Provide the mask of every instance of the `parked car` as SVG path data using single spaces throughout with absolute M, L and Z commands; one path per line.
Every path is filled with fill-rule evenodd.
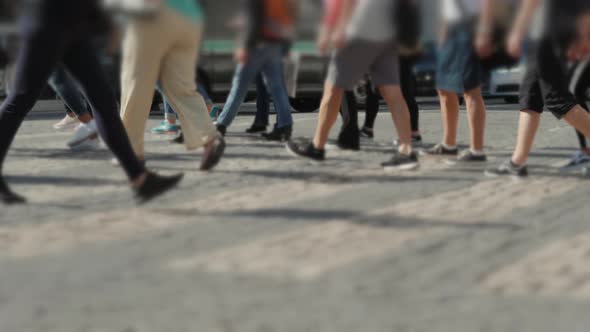
M 519 99 L 519 91 L 521 82 L 525 72 L 525 64 L 521 62 L 519 65 L 511 68 L 502 68 L 492 71 L 490 76 L 489 91 L 489 95 L 493 97 L 502 97 L 508 103 L 517 103 Z

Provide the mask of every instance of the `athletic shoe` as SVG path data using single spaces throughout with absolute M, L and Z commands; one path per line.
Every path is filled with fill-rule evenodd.
M 157 126 L 151 129 L 151 133 L 154 134 L 175 134 L 179 131 L 180 127 L 179 125 L 169 123 L 167 120 L 163 121 Z
M 373 139 L 374 137 L 374 132 L 373 130 L 366 127 L 363 127 L 360 131 L 360 137 L 366 138 L 369 139 Z
M 444 147 L 442 143 L 438 144 L 433 147 L 429 149 L 421 150 L 421 153 L 426 155 L 437 156 L 454 156 L 458 155 L 458 150 L 457 148 L 451 149 Z
M 286 147 L 287 151 L 293 156 L 303 158 L 310 159 L 314 161 L 320 162 L 325 160 L 325 150 L 317 149 L 314 147 L 313 143 L 309 141 L 301 140 L 295 141 L 291 140 L 287 142 Z
M 183 177 L 183 174 L 179 174 L 172 176 L 161 176 L 154 173 L 148 171 L 145 181 L 142 185 L 135 189 L 135 196 L 138 204 L 143 204 L 164 193 L 176 187 Z
M 72 117 L 68 115 L 67 114 L 64 118 L 57 123 L 53 125 L 54 130 L 65 131 L 70 130 L 76 128 L 76 127 L 79 123 L 79 121 L 76 117 Z
M 458 157 L 456 158 L 451 159 L 447 160 L 447 163 L 452 164 L 465 163 L 482 162 L 486 162 L 488 157 L 484 154 L 479 155 L 475 154 L 469 149 L 467 149 L 460 153 Z
M 92 139 L 98 137 L 96 128 L 94 120 L 86 124 L 82 123 L 79 125 L 76 131 L 67 143 L 70 148 L 74 149 L 80 144 L 89 139 Z
M 204 147 L 204 152 L 200 166 L 200 170 L 205 171 L 211 170 L 213 168 L 217 165 L 223 156 L 226 145 L 225 141 L 222 135 L 218 134 L 211 143 Z
M 578 151 L 565 166 L 561 167 L 560 170 L 562 172 L 568 172 L 572 171 L 586 167 L 590 167 L 590 155 L 582 151 Z
M 79 151 L 84 150 L 95 150 L 99 148 L 100 148 L 100 141 L 98 137 L 94 137 L 96 138 L 90 138 L 86 140 L 85 140 L 78 144 L 70 147 L 73 150 Z
M 411 140 L 413 148 L 414 147 L 421 147 L 423 143 L 422 141 L 422 137 L 419 135 L 417 136 L 412 136 Z M 393 141 L 393 145 L 396 147 L 400 145 L 400 143 L 399 139 L 394 139 Z
M 279 128 L 275 127 L 272 129 L 274 130 L 269 133 L 263 133 L 261 136 L 267 140 L 270 141 L 275 141 L 282 142 L 287 141 L 291 138 L 292 132 L 292 126 L 287 126 L 285 127 Z
M 227 127 L 221 124 L 216 124 L 217 131 L 224 137 L 225 137 L 227 131 Z
M 418 168 L 419 164 L 417 156 L 415 152 L 410 153 L 409 155 L 403 154 L 396 152 L 392 158 L 388 161 L 381 164 L 381 165 L 386 171 L 403 170 L 412 170 Z
M 1 177 L 0 178 L 0 201 L 5 204 L 8 205 L 20 204 L 24 204 L 26 203 L 26 199 L 24 197 L 17 194 L 13 192 Z
M 170 143 L 179 144 L 184 144 L 184 137 L 182 131 L 180 130 L 177 136 L 173 138 L 170 142 Z
M 528 170 L 526 166 L 518 166 L 514 164 L 511 160 L 508 160 L 496 167 L 487 169 L 484 174 L 489 177 L 511 176 L 519 178 L 523 178 L 528 176 Z
M 254 134 L 265 133 L 266 131 L 266 126 L 253 124 L 253 125 L 244 131 L 249 134 Z

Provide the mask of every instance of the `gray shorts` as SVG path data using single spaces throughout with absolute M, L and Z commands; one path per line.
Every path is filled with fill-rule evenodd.
M 329 66 L 327 80 L 336 86 L 345 90 L 350 90 L 368 73 L 371 77 L 373 84 L 377 87 L 389 85 L 399 85 L 399 64 L 395 41 L 390 41 L 381 42 L 358 40 L 353 40 L 348 42 L 344 47 L 333 54 Z

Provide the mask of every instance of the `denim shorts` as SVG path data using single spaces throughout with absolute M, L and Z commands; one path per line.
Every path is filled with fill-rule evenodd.
M 474 41 L 471 24 L 466 23 L 453 25 L 449 29 L 447 38 L 439 50 L 437 60 L 436 83 L 437 89 L 456 93 L 463 93 L 478 87 L 481 85 L 482 77 L 482 70 L 480 61 L 474 48 L 473 41 Z

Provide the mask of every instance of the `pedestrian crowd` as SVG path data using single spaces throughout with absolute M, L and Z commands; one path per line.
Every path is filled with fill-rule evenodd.
M 539 125 L 541 114 L 545 109 L 574 128 L 581 148 L 563 169 L 567 171 L 590 166 L 590 149 L 585 141 L 590 137 L 590 116 L 586 102 L 590 81 L 590 0 L 441 0 L 436 82 L 442 117 L 443 136 L 438 144 L 418 151 L 423 142 L 419 124 L 419 110 L 413 66 L 422 53 L 422 15 L 429 2 L 414 0 L 323 0 L 324 14 L 318 31 L 317 50 L 329 60 L 315 135 L 310 138 L 293 138 L 294 126 L 284 70 L 284 59 L 288 57 L 297 34 L 299 0 L 242 0 L 240 15 L 234 22 L 238 35 L 234 57 L 236 66 L 229 93 L 222 107 L 212 104 L 209 84 L 197 64 L 204 35 L 206 9 L 201 0 L 37 0 L 11 2 L 1 8 L 15 8 L 18 13 L 18 47 L 0 47 L 0 65 L 9 65 L 11 73 L 7 96 L 0 107 L 0 200 L 6 204 L 25 203 L 26 199 L 13 191 L 3 177 L 2 168 L 9 149 L 24 119 L 48 83 L 65 104 L 67 111 L 63 119 L 53 126 L 58 130 L 76 130 L 66 144 L 73 149 L 94 148 L 102 141 L 114 154 L 113 164 L 123 169 L 139 202 L 146 202 L 175 187 L 184 175 L 163 176 L 146 169 L 144 138 L 155 89 L 162 96 L 166 119 L 150 131 L 157 134 L 177 134 L 172 142 L 184 144 L 187 150 L 202 150 L 200 170 L 210 171 L 222 160 L 226 144 L 225 137 L 246 98 L 251 84 L 256 82 L 257 114 L 253 124 L 245 131 L 266 140 L 282 143 L 293 156 L 319 162 L 325 161 L 329 135 L 340 114 L 343 124 L 335 146 L 341 149 L 359 151 L 362 139 L 372 139 L 381 97 L 389 110 L 397 133 L 394 154 L 381 165 L 386 170 L 412 171 L 420 166 L 419 158 L 434 157 L 452 164 L 487 162 L 485 147 L 486 107 L 482 94 L 483 72 L 524 62 L 526 69 L 520 88 L 520 116 L 513 155 L 507 161 L 484 170 L 487 176 L 528 176 L 527 163 Z M 113 53 L 120 48 L 120 87 L 112 87 L 104 72 L 99 57 L 100 52 Z M 457 134 L 461 96 L 466 106 L 470 137 L 469 147 L 463 151 L 458 149 Z M 353 90 L 362 83 L 367 94 L 365 123 L 359 127 L 357 101 Z M 267 133 L 271 102 L 276 112 L 276 121 Z

